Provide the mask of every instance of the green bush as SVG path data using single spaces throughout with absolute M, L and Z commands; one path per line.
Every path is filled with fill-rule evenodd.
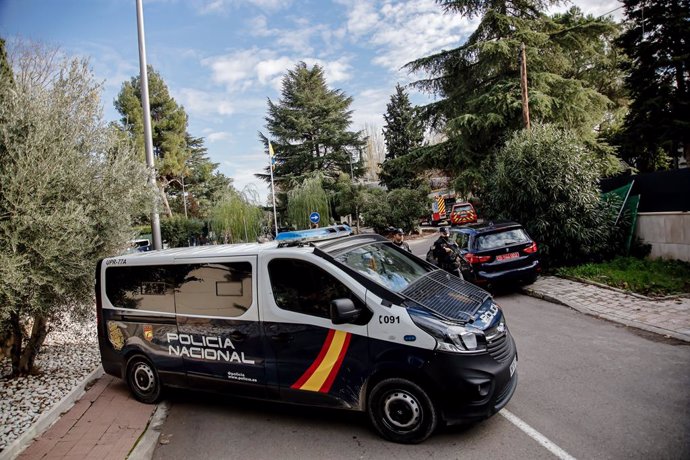
M 424 215 L 429 208 L 427 195 L 422 190 L 414 189 L 399 188 L 390 191 L 387 196 L 388 212 L 389 225 L 402 228 L 408 232 L 413 230 L 418 224 L 420 216 Z
M 387 201 L 387 194 L 385 190 L 376 188 L 371 188 L 362 192 L 362 201 L 361 214 L 365 225 L 373 228 L 378 231 L 385 229 L 389 225 L 388 221 L 389 207 Z
M 172 217 L 161 219 L 161 237 L 171 248 L 176 247 L 182 247 L 189 246 L 191 240 L 198 238 L 203 234 L 204 228 L 204 222 L 200 220 L 176 215 Z
M 428 203 L 427 192 L 423 188 L 415 189 L 397 188 L 387 193 L 381 189 L 367 189 L 362 194 L 363 198 L 362 203 L 361 213 L 366 225 L 374 228 L 378 233 L 389 227 L 399 227 L 409 232 L 417 226 L 419 218 L 430 208 Z
M 485 196 L 486 211 L 491 217 L 514 220 L 522 224 L 540 246 L 540 252 L 547 264 L 557 265 L 570 264 L 609 257 L 619 250 L 622 240 L 623 228 L 615 228 L 614 224 L 620 204 L 617 199 L 602 200 L 598 186 L 600 161 L 574 133 L 549 126 L 536 126 L 529 130 L 516 132 L 497 155 L 493 173 L 489 178 Z

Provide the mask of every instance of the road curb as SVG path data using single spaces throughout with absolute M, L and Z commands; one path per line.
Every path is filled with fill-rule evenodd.
M 92 382 L 99 379 L 104 375 L 104 370 L 100 364 L 96 369 L 89 374 L 63 398 L 49 410 L 41 415 L 32 426 L 19 437 L 0 452 L 0 460 L 10 460 L 16 458 L 20 453 L 26 449 L 33 440 L 44 432 L 75 404 L 86 392 L 86 387 Z
M 145 433 L 139 439 L 127 458 L 129 460 L 147 460 L 152 459 L 156 447 L 161 433 L 161 429 L 167 417 L 171 405 L 166 401 L 162 401 L 156 408 L 148 424 Z
M 528 287 L 523 287 L 521 291 L 527 295 L 557 304 L 562 305 L 591 316 L 597 317 L 638 329 L 677 339 L 686 342 L 690 342 L 690 335 L 680 333 L 633 320 L 599 312 L 575 303 L 566 302 L 552 296 L 538 292 Z

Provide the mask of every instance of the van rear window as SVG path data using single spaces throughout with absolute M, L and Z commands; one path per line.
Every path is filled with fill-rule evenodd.
M 220 317 L 239 317 L 250 308 L 253 300 L 252 289 L 252 268 L 250 263 L 245 261 L 229 263 L 169 265 L 157 266 L 116 266 L 107 268 L 105 274 L 105 289 L 107 298 L 114 307 L 168 313 Z
M 134 309 L 170 313 L 175 313 L 174 286 L 174 266 L 115 266 L 106 268 L 105 279 L 106 295 L 111 304 L 118 308 Z
M 499 232 L 481 235 L 476 238 L 475 246 L 477 250 L 485 250 L 501 248 L 510 245 L 530 242 L 531 240 L 523 229 L 518 228 Z

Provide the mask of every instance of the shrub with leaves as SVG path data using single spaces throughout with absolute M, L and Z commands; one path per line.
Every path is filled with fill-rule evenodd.
M 204 229 L 204 222 L 198 219 L 174 215 L 172 217 L 161 219 L 161 235 L 163 240 L 167 243 L 169 247 L 182 247 L 189 246 L 193 241 L 197 241 L 202 236 Z
M 16 48 L 13 62 L 16 74 L 3 73 L 0 78 L 0 248 L 0 333 L 9 331 L 13 375 L 32 373 L 35 359 L 49 330 L 68 314 L 86 316 L 93 304 L 93 276 L 98 259 L 119 253 L 135 235 L 130 226 L 134 215 L 146 212 L 153 192 L 146 186 L 147 172 L 131 145 L 120 138 L 101 118 L 100 88 L 86 61 L 75 59 L 60 59 L 57 51 L 36 45 Z M 0 41 L 0 60 L 4 59 L 4 42 Z M 30 332 L 24 330 L 24 324 L 32 324 Z
M 211 211 L 211 227 L 217 239 L 220 243 L 235 243 L 255 241 L 262 233 L 263 222 L 264 218 L 261 208 L 253 204 L 249 198 L 244 194 L 233 189 L 226 192 L 225 196 L 215 203 Z
M 489 177 L 485 195 L 487 211 L 492 217 L 514 220 L 522 224 L 539 244 L 541 254 L 549 264 L 567 264 L 603 258 L 611 254 L 619 244 L 621 229 L 613 226 L 621 203 L 614 199 L 602 201 L 598 185 L 601 166 L 599 156 L 589 150 L 576 134 L 547 125 L 516 132 L 496 156 L 494 173 Z
M 289 191 L 287 195 L 288 197 L 287 211 L 289 222 L 298 229 L 302 229 L 309 228 L 310 224 L 309 216 L 313 212 L 318 212 L 320 215 L 320 225 L 327 225 L 330 220 L 330 206 L 327 194 L 323 187 L 323 175 L 316 173 L 306 178 L 298 185 Z

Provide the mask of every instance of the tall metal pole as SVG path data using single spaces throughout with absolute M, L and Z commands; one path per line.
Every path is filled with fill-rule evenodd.
M 521 44 L 520 63 L 520 69 L 522 101 L 522 107 L 523 121 L 525 128 L 529 130 L 530 128 L 529 101 L 528 97 L 527 76 L 527 70 L 525 45 L 524 43 Z
M 156 172 L 154 164 L 151 128 L 150 103 L 149 98 L 146 57 L 143 13 L 142 0 L 136 0 L 139 51 L 140 71 L 140 80 L 142 100 L 146 161 L 150 172 L 148 181 L 150 186 L 157 190 L 156 177 Z M 161 238 L 160 221 L 156 200 L 154 200 L 151 218 L 152 237 L 154 249 L 158 250 L 162 248 Z
M 271 186 L 273 207 L 274 220 L 275 230 L 275 235 L 277 238 L 278 234 L 277 215 L 276 209 L 275 194 L 275 189 L 273 173 L 274 165 L 274 158 L 275 154 L 272 146 L 270 140 L 268 141 L 269 151 L 269 160 L 270 164 L 269 165 L 271 182 Z

